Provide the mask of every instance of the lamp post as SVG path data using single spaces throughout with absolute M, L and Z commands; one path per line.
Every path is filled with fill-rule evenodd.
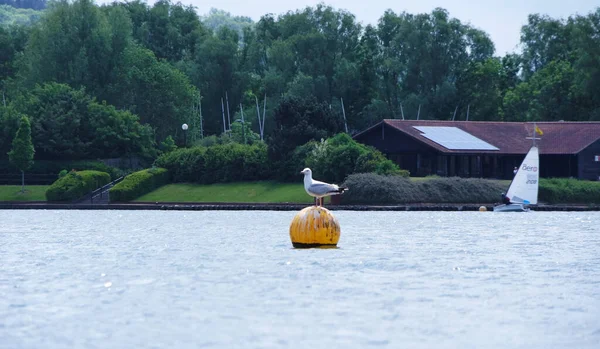
M 184 147 L 187 147 L 187 135 L 188 125 L 185 123 L 181 126 L 183 131 L 184 137 Z

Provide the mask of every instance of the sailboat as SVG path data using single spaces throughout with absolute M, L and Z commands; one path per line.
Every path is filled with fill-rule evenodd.
M 517 171 L 509 187 L 507 192 L 503 197 L 504 203 L 493 208 L 493 212 L 526 212 L 530 210 L 528 206 L 537 204 L 538 197 L 539 177 L 539 152 L 538 148 L 535 144 L 535 140 L 541 138 L 535 138 L 535 131 L 542 135 L 542 131 L 534 125 L 533 144 Z

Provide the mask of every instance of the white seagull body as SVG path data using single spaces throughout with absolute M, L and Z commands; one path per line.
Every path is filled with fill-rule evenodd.
M 312 172 L 310 168 L 306 168 L 299 173 L 304 174 L 304 187 L 306 192 L 311 196 L 315 197 L 322 207 L 322 198 L 328 196 L 337 195 L 341 194 L 348 189 L 344 187 L 340 187 L 335 184 L 330 184 L 315 180 L 312 177 Z

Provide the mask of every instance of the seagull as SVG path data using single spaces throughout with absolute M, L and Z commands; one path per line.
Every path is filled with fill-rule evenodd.
M 339 187 L 338 185 L 334 184 L 325 183 L 320 181 L 313 180 L 312 176 L 312 172 L 310 168 L 306 168 L 299 173 L 304 174 L 304 187 L 307 193 L 311 196 L 316 197 L 316 206 L 323 206 L 323 197 L 328 196 L 341 194 L 349 189 L 345 187 Z

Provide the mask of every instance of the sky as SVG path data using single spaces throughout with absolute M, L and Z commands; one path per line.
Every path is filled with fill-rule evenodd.
M 504 0 L 413 0 L 409 1 L 403 0 L 299 0 L 290 1 L 274 0 L 254 0 L 250 1 L 230 0 L 179 0 L 182 4 L 196 6 L 199 15 L 203 15 L 209 12 L 211 8 L 215 8 L 227 11 L 236 16 L 246 16 L 258 21 L 263 15 L 270 13 L 277 15 L 315 5 L 321 2 L 337 9 L 344 9 L 355 15 L 356 19 L 364 25 L 369 24 L 375 24 L 387 9 L 391 9 L 396 13 L 430 13 L 436 6 L 448 10 L 450 16 L 488 33 L 496 47 L 496 54 L 501 56 L 509 52 L 520 52 L 519 44 L 521 27 L 527 23 L 527 15 L 535 13 L 545 14 L 555 18 L 566 18 L 571 15 L 586 15 L 600 6 L 600 0 Z M 154 0 L 147 0 L 148 4 L 153 4 Z

